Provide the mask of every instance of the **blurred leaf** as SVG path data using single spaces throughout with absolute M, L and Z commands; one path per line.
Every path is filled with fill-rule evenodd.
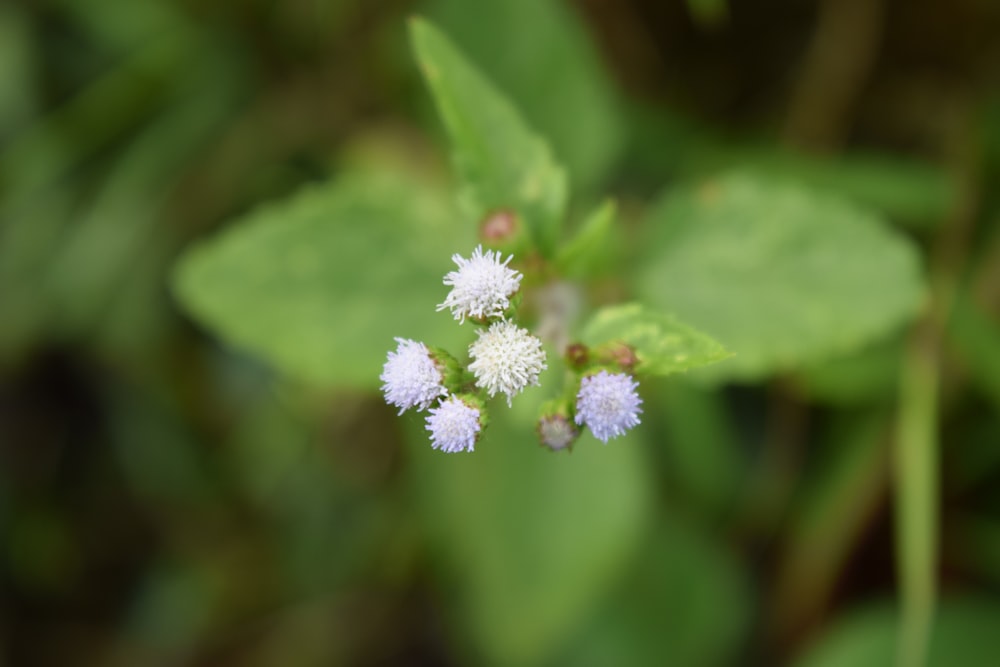
M 87 158 L 132 129 L 180 88 L 185 88 L 191 78 L 189 73 L 210 62 L 212 72 L 219 59 L 217 54 L 176 34 L 170 34 L 151 40 L 98 78 L 65 104 L 47 114 L 13 138 L 0 154 L 0 179 L 8 194 L 0 203 L 0 220 L 19 217 L 37 199 L 45 195 L 46 189 Z
M 150 660 L 153 656 L 173 662 L 186 662 L 191 659 L 198 641 L 202 641 L 212 626 L 219 609 L 222 585 L 219 574 L 202 562 L 167 563 L 162 561 L 154 566 L 137 588 L 124 631 L 133 644 L 146 651 L 143 662 Z
M 550 141 L 556 156 L 565 164 L 576 189 L 586 191 L 604 178 L 623 147 L 624 129 L 616 104 L 617 97 L 591 36 L 572 6 L 558 0 L 431 0 L 424 4 L 427 15 L 448 34 L 499 88 L 507 93 L 528 122 Z
M 662 184 L 664 171 L 680 176 L 704 178 L 725 170 L 743 170 L 841 196 L 882 212 L 897 222 L 919 227 L 928 227 L 939 224 L 951 209 L 956 196 L 956 187 L 941 166 L 888 154 L 856 152 L 832 156 L 815 157 L 790 151 L 773 144 L 745 138 L 727 138 L 717 130 L 667 109 L 639 109 L 630 114 L 633 136 L 631 142 L 631 163 Z
M 431 449 L 420 417 L 406 417 L 416 486 L 424 531 L 430 541 L 439 571 L 456 597 L 449 616 L 470 633 L 454 632 L 456 641 L 470 636 L 474 643 L 472 664 L 547 664 L 553 652 L 566 641 L 625 568 L 646 528 L 651 488 L 638 430 L 605 446 L 585 434 L 570 453 L 553 453 L 538 446 L 534 421 L 539 389 L 532 388 L 516 400 L 512 412 L 498 402 L 482 440 L 472 454 L 445 454 Z
M 896 395 L 902 356 L 901 341 L 897 336 L 843 356 L 833 358 L 802 368 L 795 376 L 796 384 L 808 394 L 809 398 L 830 404 L 848 406 L 893 401 Z
M 824 449 L 825 458 L 816 465 L 814 475 L 802 482 L 798 500 L 793 503 L 792 515 L 781 552 L 774 589 L 775 622 L 783 636 L 791 636 L 818 621 L 823 610 L 827 608 L 842 570 L 854 547 L 884 502 L 888 487 L 889 432 L 890 424 L 886 414 L 878 412 L 833 420 Z
M 453 145 L 455 163 L 463 184 L 463 199 L 474 219 L 481 220 L 495 210 L 513 208 L 521 215 L 536 245 L 545 256 L 551 253 L 560 229 L 567 199 L 567 180 L 565 172 L 554 160 L 547 144 L 530 130 L 514 107 L 437 29 L 423 19 L 413 19 L 411 28 L 414 50 Z
M 953 556 L 963 567 L 988 581 L 995 586 L 1000 582 L 1000 521 L 994 516 L 966 516 L 950 521 L 944 539 L 948 553 Z M 995 452 L 1000 450 L 995 439 L 991 444 Z M 989 468 L 995 470 L 995 461 Z
M 1000 605 L 995 598 L 969 596 L 944 600 L 939 608 L 931 636 L 927 667 L 949 667 L 953 666 L 986 667 L 996 662 L 996 633 L 1000 623 Z M 895 664 L 898 616 L 889 608 L 880 606 L 854 612 L 833 625 L 822 638 L 794 663 L 798 667 L 882 667 Z
M 0 147 L 4 143 L 13 131 L 23 124 L 36 109 L 38 102 L 38 87 L 32 76 L 36 63 L 37 54 L 33 27 L 28 19 L 26 10 L 14 3 L 4 3 L 0 8 Z
M 616 206 L 614 200 L 607 200 L 587 217 L 574 237 L 559 249 L 556 262 L 563 276 L 584 279 L 594 275 L 597 269 L 609 261 L 609 244 L 616 213 Z
M 647 421 L 660 420 L 667 437 L 659 439 L 667 450 L 670 475 L 692 505 L 712 516 L 719 516 L 728 508 L 739 487 L 740 476 L 747 466 L 738 435 L 720 391 L 703 387 L 683 378 L 673 378 L 663 383 L 663 396 L 653 410 L 651 400 L 647 400 L 647 409 L 651 413 Z
M 887 155 L 856 153 L 821 159 L 770 148 L 754 149 L 736 153 L 734 163 L 769 176 L 832 192 L 878 210 L 898 221 L 926 227 L 939 225 L 952 207 L 956 189 L 944 170 L 938 166 Z
M 584 328 L 582 340 L 590 346 L 612 341 L 620 341 L 634 347 L 639 361 L 636 372 L 654 375 L 667 375 L 714 363 L 732 355 L 713 339 L 702 333 L 680 323 L 672 316 L 647 309 L 636 303 L 604 307 L 595 313 Z
M 434 310 L 446 294 L 441 281 L 448 268 L 448 256 L 457 251 L 468 252 L 474 230 L 459 223 L 439 192 L 400 175 L 387 172 L 345 175 L 335 182 L 313 186 L 286 201 L 261 208 L 221 235 L 190 250 L 178 265 L 174 282 L 177 295 L 190 312 L 235 345 L 257 354 L 294 378 L 329 386 L 377 387 L 380 369 L 396 335 L 431 341 L 437 346 L 455 349 L 468 338 L 469 331 L 456 326 L 450 318 Z
M 1000 406 L 1000 323 L 995 322 L 976 302 L 967 288 L 959 292 L 953 303 L 948 323 L 948 342 L 963 361 L 963 367 L 977 386 L 996 406 Z
M 688 10 L 696 21 L 704 27 L 713 28 L 727 21 L 729 15 L 728 0 L 687 0 Z
M 879 218 L 848 203 L 795 186 L 777 184 L 738 173 L 672 192 L 646 217 L 650 235 L 644 242 L 644 263 L 636 286 L 641 296 L 719 339 L 736 356 L 703 371 L 706 378 L 750 381 L 855 350 L 884 335 L 913 317 L 923 297 L 923 281 L 917 253 L 913 245 L 884 225 Z
M 628 576 L 616 594 L 568 644 L 566 654 L 556 664 L 578 667 L 598 667 L 621 664 L 655 667 L 670 665 L 689 667 L 736 664 L 733 660 L 749 628 L 751 605 L 748 575 L 726 548 L 699 528 L 672 517 L 657 523 L 636 562 L 630 566 Z

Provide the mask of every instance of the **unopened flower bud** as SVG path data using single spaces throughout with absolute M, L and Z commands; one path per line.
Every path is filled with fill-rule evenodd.
M 560 411 L 544 413 L 539 419 L 537 430 L 541 444 L 554 451 L 560 451 L 564 449 L 570 449 L 579 435 L 579 431 L 567 414 Z
M 480 224 L 480 237 L 487 245 L 494 246 L 508 247 L 513 244 L 523 228 L 514 210 L 502 209 L 490 213 Z
M 625 343 L 618 341 L 613 341 L 600 346 L 594 351 L 594 357 L 598 364 L 613 366 L 628 373 L 633 372 L 639 360 L 633 347 Z
M 582 343 L 572 343 L 566 347 L 565 354 L 566 361 L 571 368 L 578 369 L 583 369 L 589 361 L 590 356 L 588 347 Z

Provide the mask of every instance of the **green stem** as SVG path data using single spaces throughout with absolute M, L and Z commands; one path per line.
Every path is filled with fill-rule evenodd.
M 938 419 L 937 403 L 939 378 L 937 359 L 924 327 L 916 332 L 908 349 L 902 372 L 895 456 L 896 483 L 895 488 L 897 564 L 902 611 L 898 642 L 897 665 L 901 667 L 921 667 L 925 664 L 933 623 L 936 592 L 937 549 L 939 528 L 938 514 L 939 476 L 937 433 Z

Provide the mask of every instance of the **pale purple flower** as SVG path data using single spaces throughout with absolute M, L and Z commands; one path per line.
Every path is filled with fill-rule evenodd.
M 442 374 L 426 346 L 422 343 L 407 339 L 395 338 L 398 344 L 396 351 L 390 351 L 379 380 L 384 383 L 382 387 L 387 403 L 400 408 L 399 414 L 415 406 L 419 410 L 425 410 L 435 401 L 448 393 L 442 382 Z
M 596 374 L 583 377 L 577 398 L 575 422 L 579 424 L 585 424 L 598 439 L 606 443 L 610 438 L 619 436 L 640 423 L 639 414 L 643 411 L 639 407 L 642 401 L 636 392 L 638 384 L 630 375 L 623 373 L 611 374 L 604 370 Z
M 466 317 L 481 319 L 501 317 L 510 304 L 510 299 L 518 290 L 523 275 L 507 266 L 512 256 L 501 262 L 501 254 L 497 251 L 482 251 L 482 246 L 478 246 L 468 260 L 455 253 L 451 259 L 458 265 L 458 270 L 449 272 L 443 280 L 444 284 L 453 286 L 444 302 L 437 306 L 437 310 L 450 308 L 454 318 L 463 323 Z
M 530 384 L 538 384 L 539 373 L 547 367 L 545 362 L 546 356 L 539 339 L 510 321 L 494 322 L 487 330 L 476 331 L 479 337 L 469 348 L 469 353 L 473 360 L 468 368 L 476 377 L 476 386 L 487 390 L 491 398 L 498 392 L 506 394 L 509 406 L 513 397 Z
M 481 428 L 480 411 L 457 396 L 452 396 L 442 401 L 438 407 L 431 409 L 426 421 L 426 429 L 431 432 L 432 447 L 448 453 L 467 451 L 472 452 Z

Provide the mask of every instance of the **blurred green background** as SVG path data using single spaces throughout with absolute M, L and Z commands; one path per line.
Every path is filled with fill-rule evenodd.
M 989 0 L 623 0 L 218 0 L 33 0 L 0 6 L 0 665 L 553 665 L 710 665 L 883 666 L 926 634 L 928 665 L 993 665 L 1000 618 L 1000 201 L 1000 6 Z M 446 136 L 410 50 L 406 19 L 415 14 L 432 19 L 518 107 L 570 174 L 572 228 L 608 195 L 619 203 L 610 259 L 579 274 L 591 306 L 637 298 L 680 315 L 738 352 L 722 371 L 643 382 L 643 426 L 604 447 L 588 436 L 567 456 L 538 448 L 532 428 L 538 397 L 531 391 L 495 422 L 473 456 L 445 456 L 429 450 L 420 415 L 397 417 L 378 394 L 378 373 L 394 336 L 433 336 L 432 344 L 458 347 L 469 335 L 435 311 L 451 252 L 470 252 L 477 228 L 457 211 Z M 719 193 L 731 216 L 745 215 L 754 234 L 701 239 L 698 202 Z M 178 257 L 202 257 L 206 247 L 226 248 L 225 260 L 177 277 Z M 879 279 L 885 265 L 901 265 L 899 284 Z M 805 218 L 802 236 L 782 236 Z

